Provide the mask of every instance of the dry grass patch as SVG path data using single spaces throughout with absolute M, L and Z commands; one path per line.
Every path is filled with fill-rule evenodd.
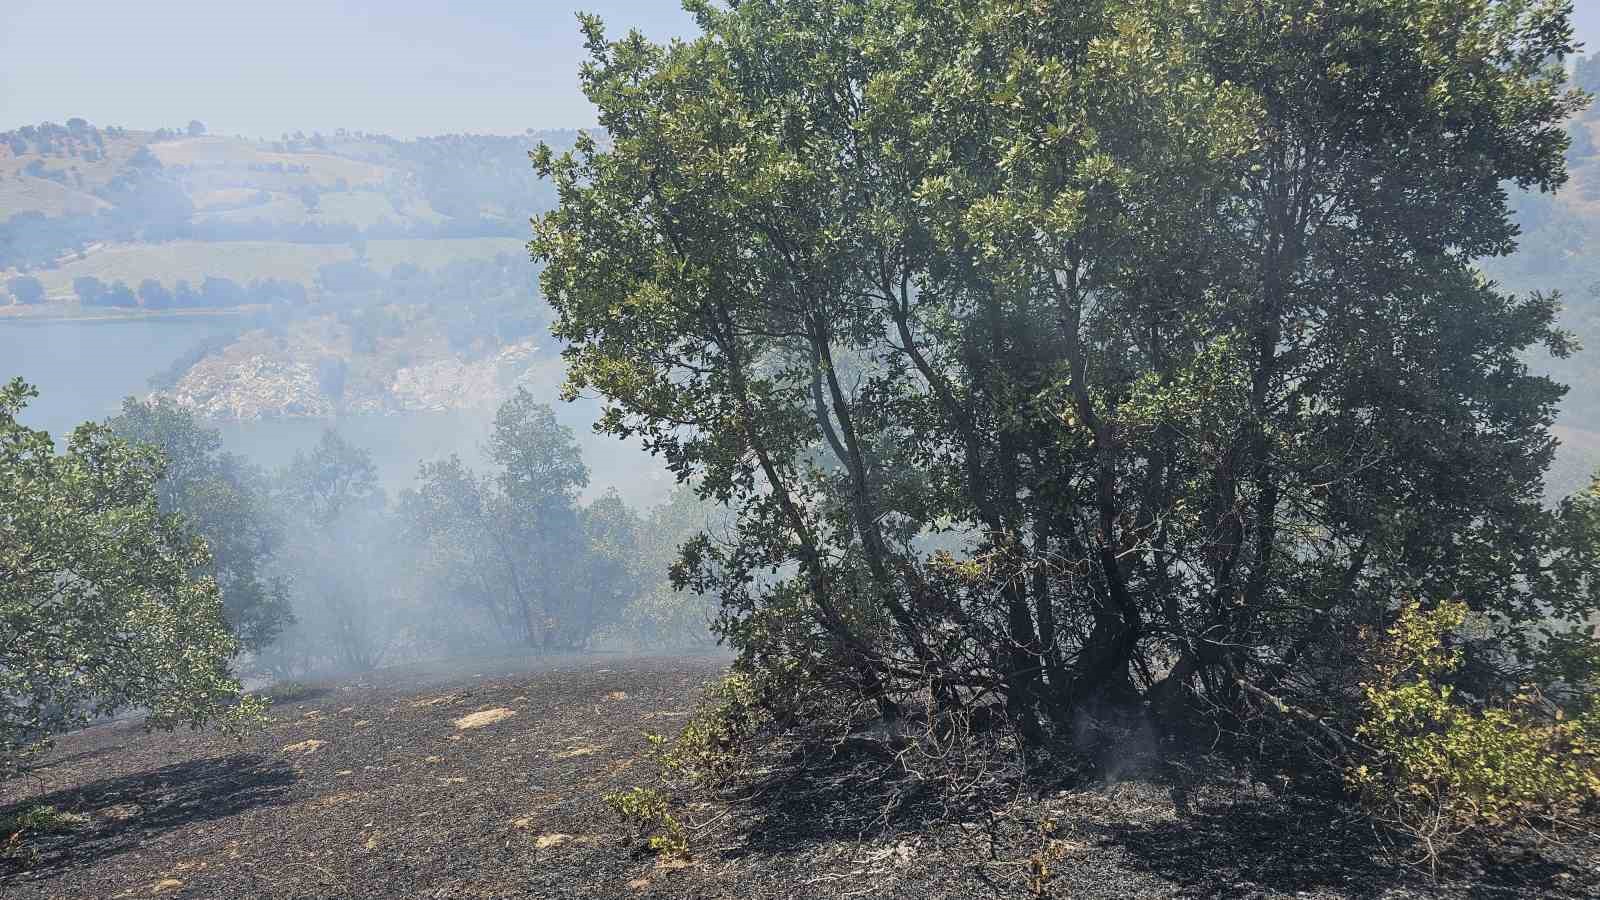
M 427 708 L 442 705 L 452 705 L 464 699 L 464 695 L 459 693 L 452 693 L 414 701 L 409 704 L 412 708 Z
M 596 746 L 578 746 L 552 754 L 552 759 L 561 760 L 592 755 L 601 751 L 603 748 Z
M 328 808 L 340 806 L 347 804 L 357 799 L 363 795 L 357 792 L 340 792 L 325 796 L 314 802 L 316 806 L 322 808 Z
M 309 739 L 301 742 L 288 745 L 282 748 L 282 752 L 287 753 L 303 753 L 308 754 L 316 752 L 328 744 L 326 741 L 315 739 Z
M 454 727 L 459 730 L 465 730 L 485 727 L 516 715 L 516 711 L 502 707 L 472 713 L 455 720 Z

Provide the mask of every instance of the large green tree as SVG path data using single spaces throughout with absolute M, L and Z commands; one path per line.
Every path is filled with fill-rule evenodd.
M 610 139 L 535 162 L 560 188 L 561 208 L 537 220 L 532 248 L 568 351 L 570 390 L 596 389 L 609 402 L 602 428 L 635 436 L 737 512 L 735 541 L 686 547 L 687 582 L 722 594 L 725 630 L 751 665 L 790 659 L 876 697 L 887 715 L 925 688 L 946 708 L 997 693 L 1029 742 L 1099 707 L 1180 711 L 1201 695 L 1234 707 L 1262 695 L 1314 707 L 1350 696 L 1353 658 L 1403 595 L 1464 599 L 1491 625 L 1478 655 L 1488 684 L 1515 680 L 1530 650 L 1527 625 L 1593 610 L 1594 569 L 1551 570 L 1564 530 L 1539 501 L 1559 385 L 1526 369 L 1527 351 L 1569 352 L 1553 296 L 1509 296 L 1477 275 L 1472 261 L 1514 249 L 1506 188 L 1552 190 L 1564 183 L 1565 118 L 1582 104 L 1558 65 L 1574 49 L 1564 0 L 1072 0 L 797 0 L 750 0 L 725 7 L 689 2 L 705 36 L 661 47 L 635 34 L 610 42 L 591 18 L 584 86 Z
M 146 710 L 150 727 L 198 726 L 217 719 L 238 723 L 250 717 L 255 705 L 241 701 L 240 686 L 228 667 L 239 646 L 224 620 L 222 596 L 208 572 L 212 563 L 204 543 L 187 530 L 180 518 L 162 512 L 157 492 L 166 462 L 157 449 L 124 441 L 103 425 L 85 424 L 74 431 L 64 451 L 58 451 L 48 433 L 24 427 L 17 418 L 35 391 L 18 378 L 0 388 L 0 773 L 17 763 L 20 753 L 65 730 L 130 707 Z

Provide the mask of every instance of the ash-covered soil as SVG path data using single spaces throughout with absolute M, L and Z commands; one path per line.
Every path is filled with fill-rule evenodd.
M 816 753 L 764 773 L 747 791 L 687 798 L 678 812 L 691 830 L 692 859 L 662 864 L 616 819 L 600 797 L 650 780 L 642 731 L 673 732 L 726 662 L 719 658 L 577 660 L 539 671 L 386 672 L 351 682 L 312 685 L 274 707 L 269 725 L 240 742 L 209 733 L 146 734 L 132 722 L 102 726 L 65 737 L 39 772 L 0 786 L 0 809 L 39 803 L 88 817 L 76 833 L 31 839 L 29 852 L 0 859 L 0 896 L 7 898 L 612 898 L 942 898 L 1035 896 L 1036 860 L 1047 861 L 1046 896 L 1062 898 L 1219 897 L 1600 897 L 1600 844 L 1484 851 L 1438 885 L 1385 862 L 1371 830 L 1333 805 L 1284 798 L 1245 778 L 1131 778 L 1112 784 L 1033 786 L 1002 810 L 970 822 L 942 807 L 937 793 L 908 774 L 886 779 L 874 761 Z

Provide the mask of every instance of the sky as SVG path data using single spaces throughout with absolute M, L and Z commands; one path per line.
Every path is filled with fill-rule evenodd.
M 578 88 L 576 73 L 584 53 L 574 14 L 579 9 L 599 14 L 614 35 L 635 27 L 658 42 L 697 31 L 674 0 L 165 0 L 0 0 L 0 129 L 81 116 L 93 123 L 137 128 L 180 127 L 198 118 L 213 132 L 271 138 L 290 131 L 361 130 L 403 137 L 458 132 L 512 134 L 535 128 L 592 127 L 596 116 Z M 1600 50 L 1600 0 L 1575 0 L 1579 38 Z
M 458 132 L 512 134 L 531 128 L 587 127 L 596 115 L 579 90 L 576 72 L 585 55 L 575 15 L 580 10 L 599 14 L 615 36 L 635 27 L 656 41 L 698 33 L 677 0 L 107 0 L 0 0 L 0 130 L 81 116 L 95 124 L 139 128 L 178 127 L 198 118 L 213 133 L 275 138 L 283 132 L 346 129 L 405 137 Z

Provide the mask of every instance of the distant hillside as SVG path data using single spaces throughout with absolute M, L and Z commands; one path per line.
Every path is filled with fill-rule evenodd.
M 68 266 L 76 259 L 116 245 L 131 259 L 127 247 L 178 242 L 214 243 L 261 242 L 324 246 L 368 241 L 497 238 L 526 240 L 527 219 L 555 202 L 552 189 L 535 176 L 525 154 L 540 142 L 570 146 L 576 132 L 531 132 L 518 136 L 459 135 L 408 141 L 357 133 L 283 135 L 280 141 L 258 141 L 208 134 L 198 121 L 182 130 L 135 131 L 116 127 L 100 128 L 76 117 L 63 125 L 48 123 L 0 133 L 0 274 L 42 277 L 56 285 L 61 279 L 38 275 Z M 283 272 L 261 272 L 262 277 L 295 278 L 311 286 L 303 267 L 308 253 L 285 249 Z M 134 267 L 127 278 L 151 278 L 169 285 L 196 272 Z M 452 249 L 476 253 L 485 247 L 457 243 Z M 56 288 L 49 298 L 68 299 Z
M 568 147 L 576 133 L 550 132 L 507 137 L 459 135 L 410 141 L 357 133 L 283 135 L 277 142 L 209 135 L 198 121 L 182 129 L 136 131 L 73 119 L 0 133 L 0 326 L 8 318 L 119 318 L 201 313 L 226 313 L 231 321 L 151 379 L 151 385 L 214 418 L 255 419 L 437 410 L 482 406 L 536 371 L 547 382 L 554 351 L 526 244 L 529 217 L 553 205 L 553 190 L 535 176 L 526 153 L 541 141 Z

